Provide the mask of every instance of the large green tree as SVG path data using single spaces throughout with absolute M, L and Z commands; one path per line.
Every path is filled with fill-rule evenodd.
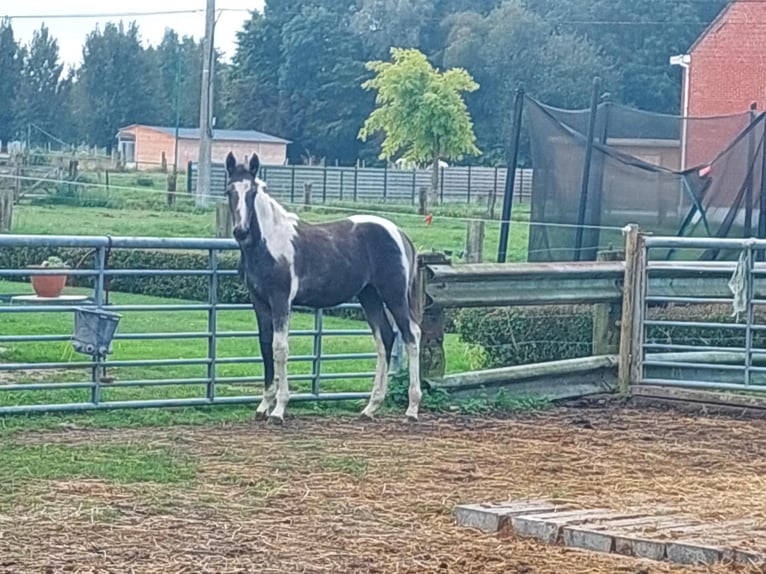
M 360 130 L 359 137 L 363 140 L 379 130 L 385 134 L 381 152 L 381 158 L 389 159 L 400 153 L 403 159 L 418 163 L 431 162 L 432 172 L 432 198 L 439 190 L 439 163 L 441 159 L 459 159 L 463 154 L 479 154 L 470 114 L 463 99 L 462 92 L 474 92 L 480 87 L 464 69 L 456 68 L 441 72 L 434 68 L 424 55 L 417 49 L 392 48 L 391 53 L 392 61 L 371 61 L 367 67 L 375 73 L 374 77 L 364 82 L 363 88 L 377 91 L 376 106 Z
M 69 119 L 62 112 L 62 78 L 63 66 L 59 59 L 59 50 L 57 41 L 50 36 L 48 28 L 44 25 L 33 34 L 32 40 L 23 52 L 21 79 L 17 95 L 18 126 L 27 129 L 31 145 L 49 143 L 52 138 L 59 139 L 59 135 Z
M 528 7 L 561 31 L 585 36 L 605 53 L 614 64 L 621 78 L 612 95 L 625 103 L 645 110 L 678 113 L 680 109 L 680 69 L 669 66 L 669 56 L 684 53 L 725 4 L 725 0 L 594 0 L 527 0 Z
M 141 44 L 137 25 L 133 22 L 126 27 L 121 23 L 107 23 L 102 31 L 98 27 L 87 36 L 83 52 L 83 63 L 78 72 L 78 79 L 84 100 L 79 110 L 81 116 L 79 120 L 84 129 L 85 140 L 96 145 L 105 146 L 109 151 L 114 143 L 117 130 L 122 126 L 134 123 L 156 123 L 158 118 L 158 99 L 163 100 L 173 96 L 160 93 L 157 88 L 156 75 L 152 69 L 151 61 Z
M 4 19 L 0 21 L 0 79 L 0 127 L 0 151 L 6 152 L 8 141 L 16 135 L 17 125 L 15 116 L 16 110 L 16 96 L 21 74 L 21 53 L 20 48 L 15 38 L 10 20 Z
M 476 121 L 479 144 L 485 151 L 482 162 L 500 164 L 504 162 L 510 134 L 514 94 L 519 86 L 523 84 L 528 94 L 545 103 L 564 108 L 582 107 L 588 105 L 592 76 L 601 75 L 607 88 L 614 89 L 617 78 L 609 62 L 591 42 L 584 38 L 568 32 L 559 32 L 540 16 L 528 10 L 519 0 L 507 0 L 486 16 L 473 13 L 464 13 L 449 19 L 450 33 L 444 55 L 444 66 L 463 66 L 482 84 L 482 90 L 467 97 L 468 104 Z

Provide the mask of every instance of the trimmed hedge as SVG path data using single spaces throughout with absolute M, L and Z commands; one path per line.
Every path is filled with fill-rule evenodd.
M 114 276 L 109 278 L 109 291 L 137 294 L 165 298 L 184 299 L 194 301 L 208 301 L 208 276 L 165 276 Z M 208 269 L 208 257 L 205 251 L 190 251 L 114 249 L 109 256 L 108 269 Z M 41 247 L 4 248 L 0 253 L 0 269 L 21 269 L 33 264 L 38 264 L 51 255 L 58 255 L 74 269 L 93 269 L 95 265 L 95 253 L 93 249 L 73 248 L 53 249 Z M 246 289 L 236 274 L 219 277 L 218 290 L 218 301 L 225 304 L 249 304 L 250 300 Z M 218 252 L 218 270 L 237 270 L 239 252 Z M 325 314 L 365 320 L 362 310 L 351 309 L 329 309 Z M 67 282 L 68 286 L 93 287 L 94 277 L 70 276 Z M 17 280 L 29 281 L 24 277 Z
M 496 308 L 488 309 L 461 309 L 456 312 L 454 318 L 455 329 L 463 341 L 473 346 L 479 355 L 478 368 L 493 368 L 588 356 L 592 355 L 592 306 L 564 306 Z M 671 326 L 651 326 L 647 332 L 647 342 L 670 344 L 717 346 L 727 347 L 744 346 L 745 340 L 744 330 L 708 327 L 698 328 Z M 650 310 L 649 318 L 661 320 L 700 321 L 719 323 L 732 323 L 731 307 L 723 305 L 697 305 L 658 307 Z M 754 346 L 766 348 L 766 333 L 757 330 L 753 334 Z

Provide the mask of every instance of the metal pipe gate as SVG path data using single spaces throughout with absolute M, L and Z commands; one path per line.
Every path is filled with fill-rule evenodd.
M 766 325 L 757 309 L 766 307 L 766 265 L 757 261 L 756 252 L 766 250 L 766 240 L 641 236 L 639 241 L 637 290 L 635 315 L 633 384 L 694 389 L 766 392 Z M 700 262 L 686 261 L 677 267 L 678 278 L 672 282 L 673 263 L 651 259 L 652 249 L 717 250 L 735 258 L 730 261 Z M 670 272 L 672 291 L 653 279 L 660 273 L 667 278 Z M 691 282 L 682 280 L 690 272 L 697 273 L 700 281 Z
M 122 314 L 179 312 L 178 330 L 171 332 L 122 332 L 118 329 L 114 341 L 141 341 L 159 345 L 168 340 L 201 340 L 207 342 L 205 356 L 156 359 L 106 360 L 96 356 L 90 360 L 70 361 L 52 359 L 44 362 L 0 362 L 0 414 L 150 407 L 189 406 L 254 403 L 260 400 L 262 376 L 223 377 L 217 371 L 223 365 L 260 364 L 255 316 L 249 304 L 224 304 L 219 302 L 218 290 L 221 278 L 237 274 L 236 269 L 219 269 L 219 254 L 237 249 L 236 241 L 226 239 L 129 237 L 0 235 L 0 250 L 19 247 L 56 249 L 67 248 L 93 249 L 95 264 L 91 269 L 63 269 L 68 276 L 89 277 L 93 279 L 90 298 L 77 304 L 53 301 L 16 304 L 8 293 L 0 303 L 0 347 L 10 344 L 42 344 L 71 341 L 71 333 L 13 334 L 2 328 L 3 318 L 14 314 L 33 317 L 41 313 L 73 313 L 80 308 L 104 310 Z M 325 327 L 323 310 L 313 311 L 313 329 L 291 330 L 291 337 L 312 337 L 312 353 L 290 356 L 290 363 L 310 362 L 311 373 L 290 375 L 291 385 L 298 381 L 310 384 L 308 391 L 291 395 L 291 401 L 342 400 L 366 399 L 370 392 L 326 392 L 322 385 L 328 381 L 367 379 L 372 382 L 374 372 L 329 372 L 322 367 L 328 363 L 376 358 L 370 329 L 329 329 Z M 140 276 L 148 279 L 175 276 L 199 277 L 207 282 L 207 302 L 107 305 L 105 288 L 107 279 L 120 276 Z M 205 251 L 207 264 L 205 269 L 111 269 L 106 265 L 108 252 L 125 249 L 174 250 L 183 253 Z M 104 369 L 143 367 L 169 368 L 198 366 L 205 376 L 128 379 L 105 383 L 100 376 Z M 370 353 L 323 353 L 323 339 L 339 336 L 370 336 Z M 219 311 L 240 310 L 252 319 L 254 331 L 225 331 L 220 326 Z M 21 293 L 24 283 L 10 283 L 32 275 L 61 274 L 61 269 L 27 269 L 0 269 L 0 281 L 8 292 L 11 285 L 18 285 Z M 218 357 L 218 342 L 243 336 L 252 340 L 252 356 Z M 107 389 L 152 389 L 146 396 L 116 400 L 104 400 L 103 395 Z M 206 312 L 207 325 L 205 330 L 187 330 L 183 328 L 184 312 Z M 46 400 L 60 391 L 87 393 L 87 400 Z M 31 370 L 37 375 L 57 374 L 56 380 L 23 382 L 24 373 Z M 238 385 L 258 383 L 258 394 L 231 393 Z M 167 390 L 186 388 L 180 397 L 170 397 Z M 83 380 L 72 376 L 78 370 L 91 373 Z M 359 304 L 346 304 L 338 308 L 359 309 Z M 195 386 L 200 392 L 188 393 Z

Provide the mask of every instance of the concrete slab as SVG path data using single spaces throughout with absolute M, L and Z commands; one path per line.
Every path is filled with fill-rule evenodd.
M 486 503 L 459 505 L 455 507 L 454 512 L 457 525 L 470 528 L 474 528 L 486 533 L 498 532 L 508 525 L 512 517 L 525 514 L 547 513 L 555 511 L 559 507 L 546 501 L 538 500 L 519 500 L 496 503 Z
M 593 509 L 544 514 L 514 516 L 511 521 L 514 532 L 521 536 L 535 538 L 550 544 L 558 543 L 562 537 L 562 529 L 566 526 L 586 523 L 601 519 L 631 518 L 631 515 L 606 509 Z

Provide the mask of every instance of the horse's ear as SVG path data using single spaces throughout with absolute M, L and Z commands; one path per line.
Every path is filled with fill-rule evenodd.
M 252 157 L 250 158 L 249 167 L 249 171 L 254 178 L 257 174 L 260 164 L 260 162 L 257 154 L 253 153 Z
M 236 166 L 236 160 L 231 150 L 226 157 L 226 169 L 229 176 L 232 175 Z

